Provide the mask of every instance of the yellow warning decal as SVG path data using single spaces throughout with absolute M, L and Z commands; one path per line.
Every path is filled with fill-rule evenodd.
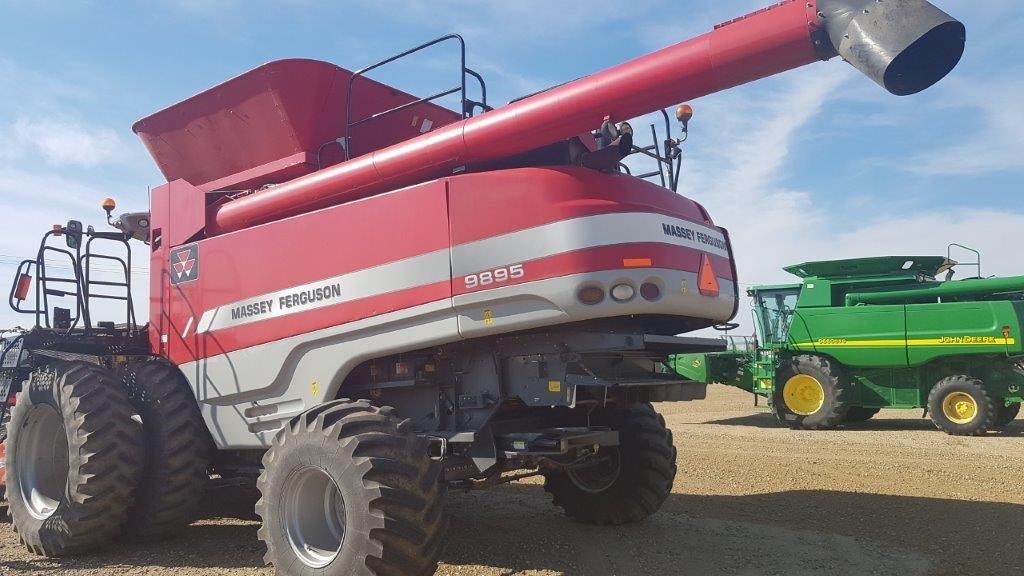
M 494 315 L 492 309 L 485 309 L 483 312 L 483 320 L 485 325 L 490 326 L 494 324 Z
M 561 382 L 553 380 L 548 382 L 548 386 L 549 392 L 554 393 L 561 393 Z

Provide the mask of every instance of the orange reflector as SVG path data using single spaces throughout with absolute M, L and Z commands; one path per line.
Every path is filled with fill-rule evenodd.
M 651 258 L 628 258 L 623 260 L 623 267 L 628 268 L 651 267 L 653 266 L 653 262 Z
M 702 254 L 699 276 L 698 277 L 699 291 L 702 295 L 715 297 L 719 296 L 720 290 L 719 285 L 710 257 L 706 254 Z
M 27 274 L 21 274 L 18 279 L 17 285 L 14 296 L 16 300 L 22 301 L 27 300 L 32 280 L 31 276 Z

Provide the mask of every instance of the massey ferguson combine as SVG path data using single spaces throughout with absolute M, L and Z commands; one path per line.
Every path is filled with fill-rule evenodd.
M 20 535 L 32 551 L 52 557 L 89 551 L 118 537 L 152 540 L 190 523 L 207 477 L 258 478 L 266 558 L 283 574 L 423 575 L 435 571 L 445 537 L 445 490 L 485 488 L 530 475 L 544 475 L 546 489 L 570 517 L 608 525 L 640 521 L 657 510 L 670 492 L 677 469 L 673 437 L 651 402 L 703 398 L 705 385 L 657 369 L 671 354 L 717 349 L 718 342 L 674 336 L 729 321 L 737 311 L 738 291 L 729 237 L 698 203 L 621 170 L 623 157 L 639 151 L 666 161 L 678 158 L 678 141 L 638 150 L 626 120 L 678 103 L 839 55 L 894 94 L 911 95 L 937 82 L 957 65 L 966 43 L 964 26 L 924 0 L 789 0 L 716 27 L 713 32 L 494 109 L 487 104 L 483 80 L 462 62 L 460 85 L 421 99 L 368 79 L 365 73 L 453 36 L 445 37 L 354 73 L 320 61 L 288 60 L 269 63 L 140 121 L 134 127 L 169 182 L 152 191 L 150 213 L 122 215 L 113 222 L 118 232 L 98 232 L 73 221 L 46 234 L 36 260 L 24 262 L 10 296 L 15 309 L 33 315 L 37 326 L 20 337 L 18 366 L 29 373 L 12 409 L 7 457 L 10 508 Z M 129 273 L 132 239 L 148 243 L 150 254 L 149 324 L 137 325 Z M 98 321 L 99 300 L 123 305 L 123 322 Z M 125 271 L 124 281 L 102 280 L 93 267 L 101 263 Z M 435 102 L 456 93 L 462 109 L 449 111 Z

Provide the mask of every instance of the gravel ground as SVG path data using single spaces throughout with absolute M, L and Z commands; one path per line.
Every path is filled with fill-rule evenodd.
M 939 432 L 916 412 L 886 411 L 864 426 L 831 432 L 797 432 L 778 427 L 771 416 L 752 409 L 750 395 L 715 385 L 707 401 L 660 405 L 680 445 L 680 471 L 672 495 L 660 512 L 640 526 L 599 528 L 569 522 L 552 507 L 538 483 L 524 482 L 486 492 L 451 495 L 452 533 L 439 574 L 444 576 L 489 575 L 645 576 L 658 574 L 706 576 L 731 575 L 952 575 L 1024 574 L 1024 551 L 1020 530 L 1024 522 L 1024 496 L 1019 475 L 1024 468 L 1024 419 L 1014 423 L 1005 433 L 981 438 L 953 438 Z M 35 558 L 24 551 L 9 523 L 0 523 L 0 574 L 97 575 L 173 574 L 190 576 L 272 574 L 263 564 L 249 502 L 217 495 L 212 517 L 197 523 L 176 540 L 144 546 L 119 545 L 94 556 L 57 561 Z

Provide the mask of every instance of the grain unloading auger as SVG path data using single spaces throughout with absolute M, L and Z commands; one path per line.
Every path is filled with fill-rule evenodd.
M 457 121 L 412 140 L 367 153 L 363 156 L 263 192 L 216 207 L 207 220 L 209 234 L 227 232 L 448 175 L 457 168 L 500 161 L 596 129 L 607 118 L 620 122 L 669 106 L 839 55 L 896 96 L 917 93 L 941 79 L 958 63 L 964 49 L 965 27 L 924 0 L 819 0 L 815 2 L 790 1 L 721 25 L 714 31 L 598 73 L 552 89 L 473 118 Z M 135 127 L 151 149 L 159 149 L 158 134 L 149 134 L 145 120 Z
M 289 60 L 269 63 L 140 121 L 135 127 L 169 182 L 152 191 L 150 213 L 123 215 L 113 223 L 124 233 L 98 233 L 75 222 L 46 234 L 37 259 L 25 262 L 10 295 L 14 308 L 36 316 L 38 326 L 18 339 L 31 380 L 13 408 L 9 458 L 13 516 L 29 548 L 48 556 L 79 552 L 106 542 L 123 530 L 142 537 L 158 537 L 189 522 L 207 471 L 226 478 L 259 478 L 262 539 L 281 573 L 423 574 L 437 565 L 445 523 L 445 487 L 484 488 L 526 475 L 543 475 L 556 503 L 577 519 L 607 525 L 641 520 L 658 509 L 670 491 L 677 467 L 672 436 L 650 402 L 702 398 L 705 386 L 658 370 L 670 353 L 718 348 L 716 341 L 672 336 L 730 320 L 739 299 L 729 237 L 698 203 L 618 170 L 621 159 L 635 150 L 626 119 L 840 54 L 895 94 L 917 93 L 953 69 L 964 47 L 964 27 L 925 1 L 787 1 L 722 25 L 705 35 L 495 109 L 467 98 L 467 87 L 484 80 L 461 62 L 461 85 L 421 100 L 365 77 L 395 57 L 355 73 L 319 61 Z M 102 280 L 92 269 L 103 241 L 119 249 L 131 238 L 147 238 L 150 246 L 150 323 L 136 327 L 129 282 Z M 98 323 L 92 300 L 121 297 L 126 323 Z M 453 112 L 433 103 L 448 93 L 461 95 L 461 110 Z M 73 276 L 57 277 L 48 257 L 68 259 Z M 108 264 L 131 269 L 128 259 L 106 255 Z M 89 458 L 41 457 L 71 451 Z

